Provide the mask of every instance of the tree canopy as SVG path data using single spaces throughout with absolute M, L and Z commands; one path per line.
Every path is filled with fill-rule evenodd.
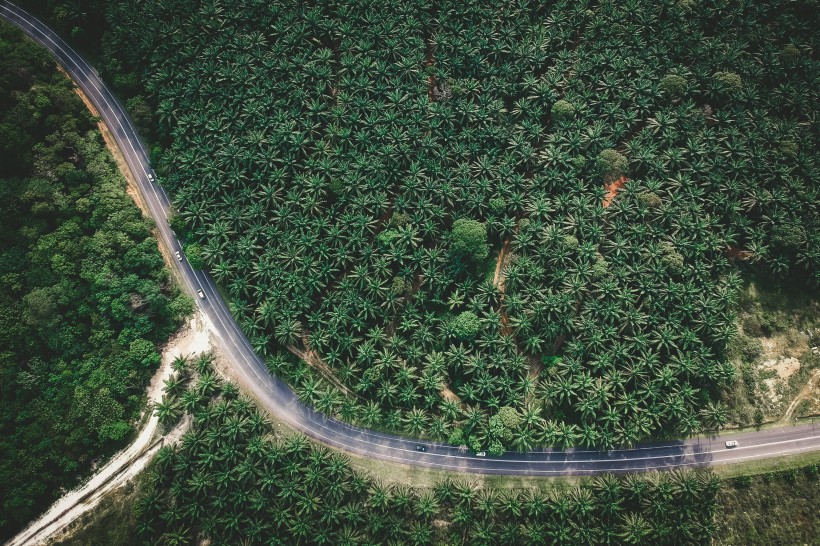
M 92 464 L 122 446 L 133 430 L 147 383 L 160 360 L 156 345 L 165 340 L 181 316 L 190 310 L 190 302 L 170 288 L 157 245 L 140 213 L 125 192 L 125 184 L 80 98 L 46 53 L 4 22 L 0 24 L 0 541 L 12 535 L 91 469 Z
M 780 279 L 814 290 L 820 282 L 816 128 L 815 41 L 812 2 L 743 1 L 517 2 L 359 0 L 316 4 L 261 0 L 228 3 L 126 0 L 107 3 L 103 72 L 128 97 L 138 92 L 153 109 L 153 157 L 185 228 L 182 235 L 229 297 L 232 311 L 255 348 L 306 402 L 332 415 L 357 423 L 443 440 L 459 429 L 465 445 L 526 450 L 538 445 L 611 447 L 650 437 L 686 435 L 719 422 L 701 413 L 736 376 L 726 352 L 735 332 L 733 304 L 744 275 Z M 507 405 L 523 416 L 515 439 L 505 444 L 491 432 L 490 420 Z M 471 326 L 469 336 L 458 335 L 459 318 Z M 307 363 L 291 356 L 288 347 L 312 357 Z M 82 25 L 83 14 L 66 11 L 65 18 Z

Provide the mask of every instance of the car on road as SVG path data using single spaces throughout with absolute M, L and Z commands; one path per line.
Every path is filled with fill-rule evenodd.
M 479 457 L 486 457 L 486 453 L 485 451 L 481 451 L 474 454 L 476 455 L 474 456 Z
M 205 299 L 205 295 L 202 289 L 198 289 L 197 292 L 198 295 L 200 299 Z
M 426 452 L 426 447 L 422 445 L 417 445 L 416 447 L 416 451 L 422 452 Z
M 725 444 L 726 448 L 733 448 L 738 446 L 739 444 L 740 443 L 736 440 L 728 440 L 730 441 L 726 441 Z
M 175 254 L 178 261 L 182 261 L 182 257 L 180 251 L 176 251 Z
M 148 176 L 148 178 L 149 182 L 153 183 L 155 182 L 155 178 L 153 174 L 154 173 L 149 172 L 147 176 Z

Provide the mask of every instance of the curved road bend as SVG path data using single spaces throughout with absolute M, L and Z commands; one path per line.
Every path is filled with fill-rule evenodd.
M 523 454 L 509 453 L 499 457 L 476 457 L 461 451 L 455 446 L 420 441 L 363 429 L 329 418 L 302 405 L 290 388 L 269 373 L 264 362 L 258 357 L 232 317 L 209 275 L 202 271 L 193 270 L 187 261 L 176 262 L 190 295 L 201 289 L 206 299 L 195 298 L 200 308 L 209 318 L 234 370 L 252 390 L 255 397 L 275 416 L 308 436 L 329 446 L 367 457 L 405 464 L 462 472 L 519 475 L 586 475 L 607 472 L 632 472 L 702 466 L 820 450 L 820 437 L 812 424 L 724 436 L 713 436 L 604 452 L 573 449 L 564 451 L 538 450 Z M 0 0 L 0 16 L 20 28 L 35 41 L 49 50 L 96 107 L 120 148 L 138 184 L 164 244 L 171 250 L 182 250 L 168 224 L 169 199 L 162 188 L 150 180 L 151 169 L 145 148 L 122 105 L 103 84 L 94 69 L 50 29 L 30 14 L 6 0 Z M 723 445 L 727 438 L 739 440 L 739 447 L 728 449 Z M 426 453 L 415 450 L 421 442 L 426 446 Z

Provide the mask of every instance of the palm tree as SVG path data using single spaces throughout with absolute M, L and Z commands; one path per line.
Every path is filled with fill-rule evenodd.
M 180 404 L 176 399 L 176 398 L 165 395 L 155 408 L 155 413 L 157 416 L 161 425 L 167 427 L 178 421 L 182 414 L 182 409 Z

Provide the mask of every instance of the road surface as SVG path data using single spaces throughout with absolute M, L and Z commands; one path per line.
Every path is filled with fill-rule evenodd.
M 262 359 L 258 357 L 232 317 L 209 275 L 205 272 L 192 269 L 187 260 L 176 262 L 185 286 L 214 326 L 214 333 L 234 371 L 261 404 L 279 419 L 319 442 L 357 455 L 398 463 L 461 472 L 535 476 L 586 475 L 608 472 L 618 473 L 705 466 L 820 450 L 820 437 L 812 424 L 722 436 L 718 435 L 602 452 L 580 449 L 560 450 L 536 450 L 525 454 L 509 453 L 499 457 L 477 457 L 461 451 L 455 446 L 421 441 L 355 427 L 327 417 L 302 405 L 291 389 L 280 380 L 270 375 Z M 168 225 L 170 202 L 162 188 L 150 180 L 149 175 L 153 176 L 145 147 L 121 104 L 103 84 L 94 69 L 50 29 L 27 12 L 5 0 L 0 0 L 0 16 L 17 26 L 35 41 L 48 49 L 95 106 L 120 148 L 156 224 L 161 243 L 172 251 L 181 250 L 181 246 Z M 738 440 L 739 446 L 731 449 L 724 446 L 726 439 Z M 425 453 L 415 450 L 420 443 L 426 446 Z M 195 296 L 198 289 L 203 291 L 205 299 Z

